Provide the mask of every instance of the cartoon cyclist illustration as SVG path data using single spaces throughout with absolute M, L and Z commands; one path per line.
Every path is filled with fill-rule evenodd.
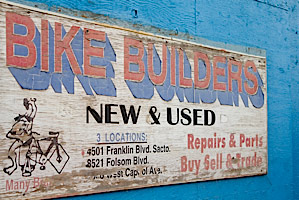
M 3 169 L 6 174 L 10 175 L 16 170 L 18 165 L 21 166 L 22 176 L 31 176 L 32 171 L 34 171 L 36 164 L 41 164 L 40 169 L 45 171 L 45 166 L 48 160 L 51 164 L 58 173 L 61 173 L 69 159 L 68 155 L 63 148 L 58 142 L 59 132 L 51 132 L 45 137 L 36 132 L 32 131 L 33 126 L 33 122 L 37 112 L 36 99 L 31 97 L 30 99 L 24 98 L 23 104 L 26 109 L 25 114 L 17 116 L 18 117 L 14 118 L 15 122 L 10 131 L 6 135 L 7 138 L 15 140 L 10 147 L 8 151 L 8 157 L 12 163 L 11 165 Z M 44 140 L 50 142 L 49 146 L 43 151 L 41 147 Z M 21 159 L 21 152 L 25 152 L 25 159 Z M 57 156 L 56 160 L 52 158 L 55 152 Z

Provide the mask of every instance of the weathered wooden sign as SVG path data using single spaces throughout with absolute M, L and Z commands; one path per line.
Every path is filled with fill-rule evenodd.
M 172 184 L 267 174 L 267 101 L 266 58 L 215 48 L 180 40 L 153 35 L 72 18 L 3 2 L 0 6 L 0 83 L 1 103 L 0 129 L 1 133 L 0 160 L 0 198 L 15 199 L 49 198 Z

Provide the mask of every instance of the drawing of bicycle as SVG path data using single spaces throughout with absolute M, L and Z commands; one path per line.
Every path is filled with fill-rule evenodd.
M 62 172 L 67 163 L 70 158 L 66 151 L 58 141 L 59 132 L 51 132 L 46 136 L 41 136 L 39 133 L 32 131 L 33 123 L 37 110 L 36 103 L 36 99 L 32 98 L 28 99 L 26 98 L 22 101 L 26 109 L 26 113 L 15 118 L 15 122 L 12 127 L 6 135 L 7 138 L 14 140 L 8 151 L 8 157 L 12 163 L 10 166 L 3 168 L 4 172 L 10 175 L 20 166 L 22 172 L 22 176 L 26 177 L 30 176 L 35 169 L 37 164 L 40 165 L 40 170 L 45 170 L 48 162 L 52 165 L 58 174 Z
M 61 144 L 58 143 L 58 139 L 59 133 L 57 132 L 49 132 L 49 137 L 38 140 L 32 138 L 32 141 L 27 141 L 30 143 L 27 152 L 25 147 L 21 147 L 19 151 L 19 164 L 21 168 L 23 176 L 31 176 L 31 174 L 34 170 L 37 164 L 41 165 L 40 166 L 40 170 L 45 170 L 48 161 L 54 168 L 59 175 L 62 172 L 69 159 L 69 156 L 64 149 Z

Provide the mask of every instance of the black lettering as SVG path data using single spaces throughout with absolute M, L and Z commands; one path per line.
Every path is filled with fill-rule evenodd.
M 199 112 L 203 110 L 201 109 L 194 109 L 193 112 L 193 120 L 194 120 L 193 124 L 196 125 L 204 125 L 202 123 L 198 123 L 198 118 L 201 118 L 203 116 L 199 116 L 198 113 Z
M 106 104 L 105 107 L 105 123 L 118 124 L 119 124 L 119 122 L 111 121 L 111 115 L 113 114 L 117 114 L 117 112 L 112 112 L 111 109 L 112 106 L 119 106 L 115 104 Z
M 98 123 L 102 123 L 102 103 L 100 106 L 100 114 L 99 116 L 98 112 L 93 109 L 89 106 L 87 106 L 86 111 L 86 123 L 89 123 L 89 114 L 90 112 L 93 117 L 97 122 Z
M 174 125 L 178 124 L 179 120 L 179 108 L 177 108 L 177 121 L 176 122 L 172 122 L 172 115 L 171 108 L 167 108 L 167 121 L 170 125 Z
M 124 123 L 124 124 L 128 124 L 128 123 L 130 116 L 131 116 L 133 124 L 136 124 L 138 119 L 139 114 L 141 107 L 140 105 L 138 108 L 137 116 L 136 114 L 134 106 L 132 104 L 130 107 L 128 114 L 127 114 L 125 105 L 120 105 L 120 108 Z
M 181 110 L 181 114 L 182 118 L 186 119 L 187 120 L 187 124 L 186 122 L 185 124 L 183 119 L 181 119 L 181 123 L 184 125 L 188 125 L 191 124 L 192 120 L 190 116 L 184 112 L 185 110 L 188 111 L 189 115 L 191 112 L 188 108 L 185 108 Z
M 215 124 L 216 117 L 214 112 L 211 110 L 204 110 L 204 125 L 211 126 Z M 208 118 L 209 114 L 207 113 L 211 113 L 210 117 L 211 115 L 211 119 L 209 124 L 209 116 Z

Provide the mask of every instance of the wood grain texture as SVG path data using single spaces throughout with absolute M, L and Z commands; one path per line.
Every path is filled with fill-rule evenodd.
M 57 93 L 50 87 L 46 90 L 27 90 L 20 87 L 6 65 L 6 48 L 0 48 L 0 76 L 1 108 L 0 127 L 2 135 L 0 142 L 0 167 L 1 171 L 11 163 L 7 158 L 9 149 L 14 141 L 4 136 L 12 129 L 16 115 L 26 113 L 23 103 L 23 98 L 36 98 L 37 111 L 32 130 L 40 135 L 49 138 L 49 132 L 59 132 L 58 141 L 63 159 L 67 160 L 60 174 L 55 169 L 60 167 L 51 156 L 45 170 L 41 170 L 39 163 L 29 176 L 25 177 L 20 166 L 10 175 L 1 172 L 0 197 L 10 199 L 28 199 L 49 198 L 61 196 L 69 196 L 145 187 L 192 182 L 266 174 L 268 165 L 267 158 L 267 97 L 266 58 L 209 47 L 184 41 L 150 35 L 115 27 L 103 26 L 90 22 L 22 8 L 3 3 L 0 7 L 0 40 L 2 44 L 6 44 L 6 25 L 5 16 L 7 11 L 30 17 L 38 30 L 41 30 L 41 19 L 47 19 L 53 28 L 56 22 L 63 24 L 67 32 L 74 26 L 106 32 L 116 55 L 116 61 L 112 63 L 115 74 L 113 82 L 117 91 L 117 97 L 97 95 L 86 95 L 79 80 L 75 76 L 74 83 L 74 94 L 68 94 L 64 87 L 61 93 Z M 143 42 L 145 49 L 148 49 L 148 43 L 154 43 L 157 49 L 158 55 L 162 56 L 162 45 L 166 43 L 170 46 L 184 50 L 191 65 L 192 79 L 194 79 L 194 62 L 193 57 L 194 51 L 205 52 L 211 61 L 215 56 L 222 56 L 228 59 L 232 58 L 244 64 L 248 59 L 254 62 L 263 82 L 264 105 L 257 109 L 249 102 L 249 107 L 245 107 L 239 98 L 240 106 L 221 105 L 217 100 L 211 104 L 181 102 L 176 96 L 170 101 L 163 101 L 155 89 L 152 99 L 142 99 L 134 98 L 124 79 L 124 37 L 129 37 Z M 167 121 L 167 108 L 212 110 L 216 116 L 215 124 L 211 126 L 186 126 L 180 123 L 172 127 Z M 87 113 L 85 109 L 89 106 L 98 112 L 102 105 L 115 104 L 113 108 L 113 120 L 120 124 L 104 123 L 98 123 L 90 116 L 90 122 L 86 121 Z M 130 121 L 124 124 L 119 105 L 124 105 L 128 110 L 131 105 L 137 109 L 140 105 L 140 114 L 136 125 Z M 160 114 L 160 125 L 153 123 L 150 113 L 151 106 L 155 106 Z M 118 155 L 108 149 L 112 148 L 133 148 L 132 153 L 126 152 Z M 126 138 L 118 144 L 111 143 L 111 137 L 118 133 Z M 198 148 L 187 147 L 191 134 L 195 141 L 197 137 L 200 144 Z M 145 134 L 145 139 L 141 139 L 137 142 L 125 136 L 134 134 Z M 260 166 L 253 166 L 253 160 L 255 155 L 261 158 Z M 98 155 L 88 155 L 88 150 L 99 147 Z M 23 156 L 19 160 L 26 159 L 27 149 L 17 148 Z M 114 166 L 112 160 L 123 160 L 124 165 Z M 243 135 L 249 140 L 247 148 L 245 141 L 241 146 L 240 142 Z M 155 152 L 156 146 L 163 147 L 166 152 Z M 92 159 L 99 160 L 99 167 L 93 167 Z M 230 146 L 230 140 L 233 134 L 236 145 Z M 210 147 L 201 148 L 205 139 Z M 140 144 L 145 152 L 136 152 Z M 135 156 L 139 157 L 138 163 L 134 164 Z M 57 151 L 52 150 L 50 155 L 56 155 Z M 98 141 L 98 133 L 100 133 L 100 141 Z M 89 160 L 91 165 L 87 168 Z

